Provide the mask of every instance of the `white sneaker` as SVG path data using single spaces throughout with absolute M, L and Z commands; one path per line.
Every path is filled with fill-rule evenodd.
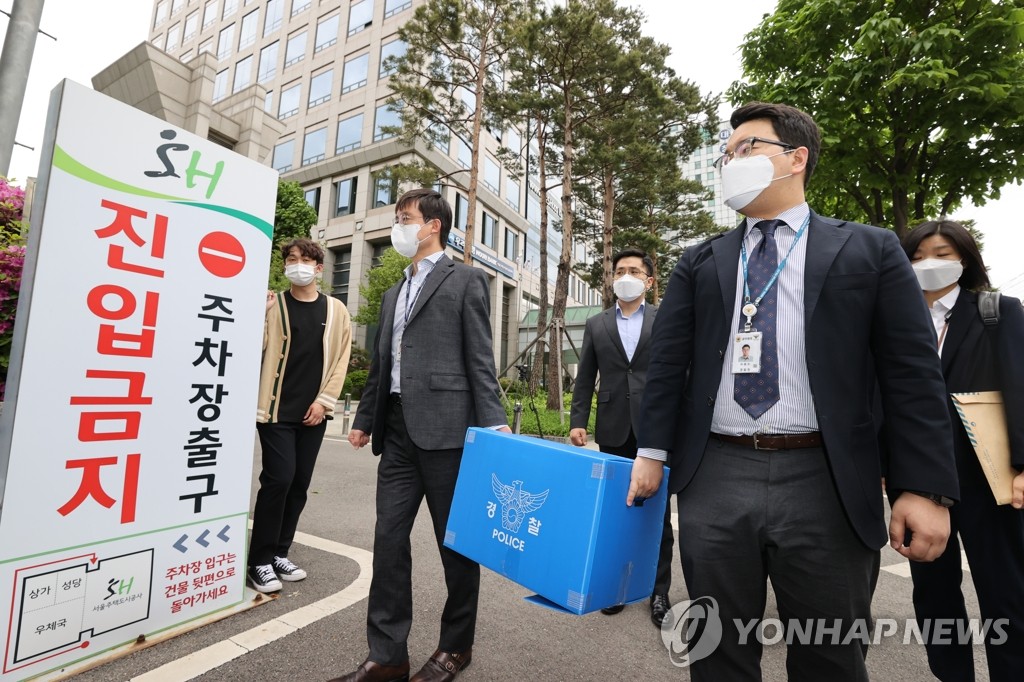
M 293 563 L 286 557 L 281 557 L 275 556 L 273 560 L 273 568 L 280 580 L 290 582 L 301 581 L 307 577 L 306 571 L 300 568 Z
M 282 590 L 283 586 L 275 573 L 273 566 L 269 565 L 248 566 L 247 576 L 256 591 L 263 593 L 267 593 L 276 592 Z

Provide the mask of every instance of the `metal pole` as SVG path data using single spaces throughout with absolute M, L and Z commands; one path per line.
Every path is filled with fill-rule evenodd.
M 8 176 L 20 116 L 36 40 L 45 0 L 14 0 L 12 11 L 0 60 L 0 93 L 3 93 L 4 106 L 0 108 L 0 176 Z
M 344 396 L 343 421 L 343 432 L 347 434 L 349 432 L 349 428 L 351 412 L 351 393 L 345 393 Z

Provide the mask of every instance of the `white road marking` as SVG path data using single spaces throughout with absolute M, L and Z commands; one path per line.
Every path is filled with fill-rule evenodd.
M 898 563 L 881 567 L 881 569 L 897 576 L 907 578 L 911 577 L 909 560 L 903 559 Z M 963 572 L 970 572 L 970 568 L 967 559 L 966 555 L 961 549 L 961 564 Z
M 269 644 L 358 602 L 367 597 L 372 575 L 372 552 L 297 531 L 294 542 L 352 559 L 358 563 L 359 573 L 355 580 L 344 589 L 325 598 L 289 612 L 241 633 L 133 678 L 131 682 L 185 682 L 193 679 L 265 645 Z

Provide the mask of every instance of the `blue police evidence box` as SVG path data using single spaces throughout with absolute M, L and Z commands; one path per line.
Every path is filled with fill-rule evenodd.
M 530 601 L 578 615 L 614 605 L 648 599 L 653 590 L 667 497 L 667 473 L 656 496 L 645 501 L 642 506 L 626 507 L 632 463 L 629 459 L 531 437 L 509 434 L 474 427 L 468 431 L 444 545 L 537 593 Z

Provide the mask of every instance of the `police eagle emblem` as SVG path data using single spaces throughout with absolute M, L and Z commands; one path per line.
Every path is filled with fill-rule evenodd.
M 492 472 L 492 489 L 496 497 L 502 506 L 502 527 L 512 532 L 517 532 L 525 516 L 529 513 L 537 510 L 545 503 L 549 490 L 544 491 L 538 494 L 532 494 L 522 490 L 522 481 L 514 480 L 512 485 L 505 485 Z

